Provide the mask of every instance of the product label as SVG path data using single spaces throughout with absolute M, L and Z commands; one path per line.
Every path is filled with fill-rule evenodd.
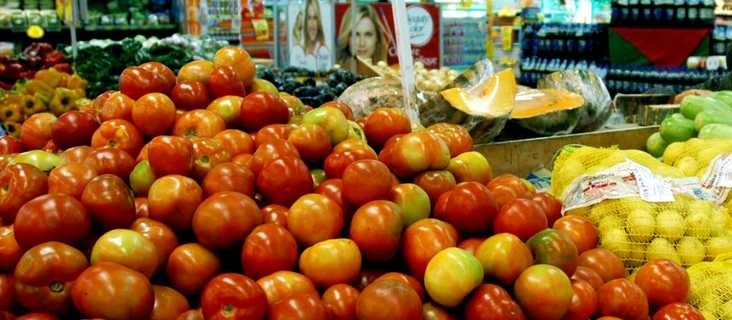
M 713 159 L 702 181 L 702 186 L 714 195 L 714 199 L 717 204 L 723 204 L 727 198 L 732 187 L 732 154 L 729 153 L 719 155 Z
M 666 182 L 669 183 L 674 194 L 684 194 L 697 199 L 707 201 L 716 201 L 716 194 L 709 189 L 704 187 L 701 182 L 697 177 L 689 177 L 687 178 L 672 178 L 666 179 Z

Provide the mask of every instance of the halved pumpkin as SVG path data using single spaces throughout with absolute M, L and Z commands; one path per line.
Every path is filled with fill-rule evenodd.
M 577 110 L 584 105 L 584 99 L 580 95 L 557 89 L 530 89 L 517 94 L 515 98 L 515 106 L 511 114 L 511 118 L 521 127 L 540 135 L 545 135 L 564 134 L 572 132 L 577 124 L 579 119 Z
M 514 98 L 517 91 L 517 87 L 515 77 L 511 69 L 506 69 L 493 75 L 485 84 L 475 88 L 470 89 L 464 88 L 452 88 L 444 90 L 440 93 L 444 99 L 454 107 L 463 112 L 470 115 L 477 116 L 494 118 L 503 116 L 511 112 L 514 107 Z

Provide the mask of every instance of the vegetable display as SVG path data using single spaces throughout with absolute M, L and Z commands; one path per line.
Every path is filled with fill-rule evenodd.
M 23 79 L 31 79 L 37 71 L 44 69 L 53 68 L 62 72 L 71 73 L 71 68 L 66 59 L 63 53 L 54 48 L 50 43 L 34 43 L 24 49 L 19 55 L 11 57 L 0 55 L 0 89 L 10 90 L 17 81 Z

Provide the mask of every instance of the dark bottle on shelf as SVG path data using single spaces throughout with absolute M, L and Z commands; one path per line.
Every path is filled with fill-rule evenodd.
M 679 25 L 683 24 L 688 22 L 687 17 L 687 2 L 684 0 L 674 0 L 674 4 L 676 12 L 674 22 L 674 24 Z
M 700 25 L 701 23 L 699 12 L 701 7 L 701 1 L 697 0 L 688 0 L 687 3 L 687 19 L 690 25 Z
M 631 0 L 629 1 L 630 13 L 630 20 L 637 23 L 638 22 L 642 22 L 641 17 L 641 8 L 640 1 L 638 0 Z
M 640 0 L 640 5 L 641 17 L 642 21 L 646 24 L 653 24 L 655 23 L 655 19 L 653 15 L 652 6 L 652 0 Z

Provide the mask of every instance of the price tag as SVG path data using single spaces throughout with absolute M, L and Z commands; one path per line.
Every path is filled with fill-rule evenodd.
M 45 31 L 41 26 L 35 25 L 31 25 L 26 31 L 27 36 L 31 38 L 32 39 L 39 39 L 43 37 L 45 33 Z
M 416 104 L 414 103 L 415 93 L 415 81 L 413 67 L 413 62 L 411 48 L 411 37 L 409 31 L 405 0 L 393 0 L 392 5 L 396 37 L 396 42 L 397 52 L 400 68 L 403 91 L 403 95 L 405 110 L 413 126 L 420 124 L 419 120 L 419 116 Z
M 266 19 L 253 19 L 252 22 L 253 27 L 255 31 L 256 39 L 258 41 L 265 41 L 269 39 L 269 26 Z

